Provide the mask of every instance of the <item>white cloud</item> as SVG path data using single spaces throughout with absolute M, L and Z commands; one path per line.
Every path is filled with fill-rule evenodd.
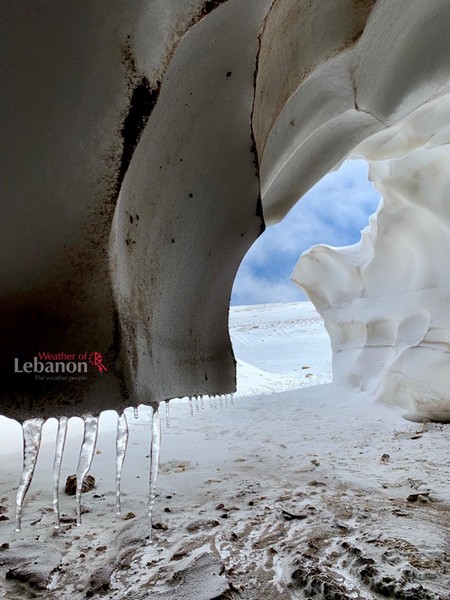
M 346 245 L 358 241 L 359 231 L 367 225 L 369 215 L 374 212 L 379 200 L 379 195 L 368 180 L 366 161 L 349 161 L 344 163 L 338 171 L 327 175 L 299 201 L 282 222 L 267 229 L 248 252 L 243 262 L 236 278 L 232 299 L 233 304 L 248 304 L 268 302 L 287 302 L 302 299 L 301 294 L 289 280 L 290 274 L 301 253 L 317 243 L 325 243 L 336 246 Z
M 304 300 L 306 299 L 305 295 L 301 293 L 299 289 L 291 283 L 289 279 L 273 282 L 266 278 L 254 274 L 249 266 L 243 264 L 239 273 L 239 279 L 233 293 L 233 305 L 246 305 L 267 303 L 292 302 Z

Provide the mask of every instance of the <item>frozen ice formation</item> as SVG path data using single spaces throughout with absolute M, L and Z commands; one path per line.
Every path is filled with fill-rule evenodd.
M 111 0 L 106 11 L 103 2 L 61 3 L 44 1 L 29 3 L 1 3 L 0 12 L 3 92 L 1 170 L 2 180 L 0 310 L 0 413 L 20 420 L 90 414 L 144 404 L 157 408 L 159 402 L 175 397 L 225 394 L 235 390 L 235 362 L 228 332 L 229 297 L 238 264 L 266 224 L 279 221 L 313 184 L 361 146 L 360 154 L 380 165 L 378 182 L 393 189 L 394 173 L 420 172 L 419 181 L 425 183 L 430 162 L 405 149 L 398 165 L 389 153 L 389 137 L 397 131 L 397 146 L 421 145 L 444 161 L 446 122 L 438 120 L 432 141 L 415 140 L 398 125 L 422 107 L 432 119 L 431 102 L 442 100 L 449 91 L 450 7 L 448 0 L 332 0 L 325 2 L 292 0 Z M 408 194 L 409 221 L 400 232 L 395 220 L 378 232 L 375 246 L 388 255 L 397 243 L 419 264 L 412 277 L 399 276 L 400 259 L 393 259 L 381 285 L 396 297 L 389 303 L 386 294 L 378 306 L 397 310 L 391 320 L 373 328 L 375 337 L 395 339 L 405 350 L 393 360 L 386 391 L 418 380 L 408 356 L 420 355 L 421 365 L 432 364 L 433 390 L 443 403 L 443 352 L 430 349 L 445 344 L 439 302 L 431 286 L 420 313 L 396 295 L 402 279 L 416 298 L 415 280 L 443 286 L 445 269 L 437 264 L 433 252 L 443 253 L 444 219 L 437 209 L 445 175 L 432 176 L 433 188 Z M 359 268 L 322 251 L 324 259 L 311 276 L 321 290 L 329 285 L 319 274 L 332 271 L 329 294 L 352 294 Z M 436 230 L 419 240 L 410 238 L 423 212 Z M 348 335 L 361 339 L 359 324 Z M 379 267 L 369 281 L 380 281 Z M 424 197 L 436 193 L 435 201 Z
M 316 246 L 304 253 L 294 271 L 293 280 L 307 291 L 323 318 L 331 339 L 333 352 L 333 377 L 335 386 L 351 386 L 370 391 L 378 400 L 403 407 L 409 418 L 450 421 L 450 273 L 447 263 L 450 252 L 450 213 L 448 204 L 450 184 L 450 96 L 445 96 L 423 106 L 390 128 L 369 138 L 353 151 L 353 155 L 367 158 L 370 166 L 370 178 L 382 195 L 382 202 L 356 245 L 343 248 L 334 248 L 324 245 Z
M 41 446 L 44 418 L 28 419 L 22 425 L 23 451 L 23 466 L 16 495 L 16 532 L 21 532 L 23 509 L 27 494 L 32 481 Z M 82 502 L 83 482 L 90 469 L 96 449 L 99 418 L 86 414 L 83 418 L 83 437 L 80 449 L 76 477 L 76 521 L 79 527 L 82 523 Z M 153 511 L 157 494 L 157 484 L 161 446 L 161 430 L 160 407 L 151 408 L 149 483 L 148 506 L 148 519 L 151 539 Z M 58 421 L 55 444 L 53 467 L 53 507 L 55 515 L 55 528 L 59 529 L 61 525 L 60 510 L 60 483 L 61 467 L 69 425 L 68 417 L 61 417 Z M 127 416 L 124 411 L 121 415 L 117 414 L 116 454 L 115 459 L 115 508 L 117 517 L 122 514 L 121 489 L 123 467 L 129 440 L 129 429 Z M 229 402 L 233 404 L 233 395 L 219 398 L 221 408 L 228 408 Z M 204 409 L 204 397 L 196 397 L 197 410 Z M 169 427 L 169 401 L 166 405 L 165 422 Z M 210 397 L 210 408 L 213 408 L 212 399 Z M 216 399 L 213 406 L 217 409 Z

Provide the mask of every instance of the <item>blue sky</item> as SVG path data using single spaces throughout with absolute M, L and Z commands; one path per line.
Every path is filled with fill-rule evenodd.
M 372 183 L 368 181 L 368 164 L 364 161 L 345 161 L 338 171 L 327 175 L 299 201 L 281 223 L 267 228 L 266 232 L 256 241 L 243 260 L 236 278 L 231 301 L 232 305 L 284 302 L 292 302 L 306 298 L 290 280 L 290 275 L 302 252 L 316 244 L 323 243 L 335 246 L 342 246 L 356 243 L 360 238 L 360 232 L 368 223 L 368 218 L 377 208 L 380 198 Z

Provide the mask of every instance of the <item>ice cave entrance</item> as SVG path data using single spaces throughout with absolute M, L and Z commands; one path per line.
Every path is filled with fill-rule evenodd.
M 347 160 L 335 171 L 329 173 L 321 180 L 297 203 L 280 223 L 270 226 L 253 245 L 242 262 L 235 280 L 231 301 L 232 306 L 257 304 L 284 303 L 300 301 L 307 299 L 290 280 L 291 274 L 301 254 L 312 246 L 318 244 L 325 244 L 337 247 L 350 245 L 359 241 L 361 230 L 368 225 L 368 217 L 375 212 L 380 201 L 380 195 L 368 178 L 368 163 L 363 160 Z
M 368 178 L 368 164 L 363 160 L 351 160 L 343 163 L 338 170 L 328 174 L 303 197 L 280 223 L 269 227 L 248 252 L 241 265 L 234 284 L 230 315 L 230 332 L 238 365 L 238 393 L 266 393 L 331 382 L 332 375 L 332 356 L 330 340 L 322 319 L 311 303 L 293 304 L 308 299 L 290 279 L 294 268 L 301 254 L 318 243 L 338 247 L 354 244 L 360 240 L 360 231 L 368 225 L 369 216 L 376 212 L 381 197 Z

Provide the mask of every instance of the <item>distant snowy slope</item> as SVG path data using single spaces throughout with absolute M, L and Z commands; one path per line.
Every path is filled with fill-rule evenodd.
M 285 304 L 273 304 L 232 307 L 230 313 L 230 332 L 234 350 L 238 363 L 238 395 L 246 395 L 277 392 L 331 381 L 331 350 L 328 336 L 322 321 L 311 302 L 300 302 Z

